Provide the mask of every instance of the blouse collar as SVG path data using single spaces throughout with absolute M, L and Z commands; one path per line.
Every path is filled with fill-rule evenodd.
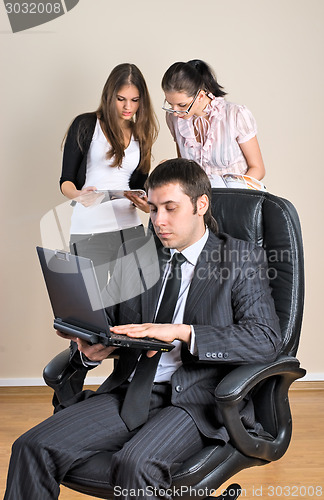
M 199 129 L 203 131 L 204 138 L 203 149 L 208 149 L 213 139 L 213 133 L 214 127 L 211 126 L 214 121 L 218 121 L 223 119 L 223 113 L 226 103 L 225 99 L 222 97 L 215 97 L 210 94 L 213 97 L 204 109 L 209 119 L 208 120 L 203 116 L 193 116 L 187 119 L 177 118 L 178 122 L 178 128 L 180 133 L 185 139 L 184 147 L 196 147 L 201 146 L 196 140 L 194 128 L 194 124 L 198 125 Z

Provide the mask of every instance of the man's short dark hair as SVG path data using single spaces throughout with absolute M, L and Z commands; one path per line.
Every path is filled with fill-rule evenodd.
M 183 191 L 191 200 L 195 213 L 197 209 L 197 201 L 199 197 L 205 194 L 209 200 L 209 206 L 204 218 L 205 223 L 214 233 L 218 232 L 217 222 L 213 217 L 211 211 L 211 185 L 208 177 L 204 170 L 194 161 L 182 158 L 176 158 L 167 160 L 158 165 L 150 174 L 146 182 L 146 190 L 157 188 L 170 183 L 178 183 L 181 187 Z

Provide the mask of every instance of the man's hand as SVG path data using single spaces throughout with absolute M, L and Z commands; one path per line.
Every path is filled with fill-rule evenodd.
M 142 324 L 132 324 L 115 326 L 110 328 L 113 333 L 126 335 L 133 338 L 141 338 L 145 337 L 154 338 L 162 341 L 171 342 L 175 340 L 179 340 L 189 344 L 191 336 L 191 330 L 190 325 L 180 324 L 167 324 L 146 323 Z M 148 351 L 148 357 L 152 357 L 157 351 Z
M 57 335 L 61 337 L 62 338 L 74 341 L 76 342 L 77 338 L 76 337 L 69 334 L 64 333 L 59 331 L 60 330 L 56 330 Z
M 91 361 L 102 361 L 108 357 L 117 347 L 109 346 L 107 347 L 99 343 L 91 345 L 86 341 L 70 335 L 57 331 L 57 333 L 60 337 L 71 340 L 77 343 L 78 349 L 81 352 Z
M 117 347 L 109 346 L 107 347 L 99 343 L 97 344 L 89 345 L 89 343 L 84 340 L 77 338 L 76 342 L 78 346 L 78 350 L 84 354 L 90 361 L 102 361 L 108 357 Z

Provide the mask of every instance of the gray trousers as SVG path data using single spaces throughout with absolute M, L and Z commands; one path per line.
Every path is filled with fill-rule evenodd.
M 84 234 L 72 234 L 70 240 L 70 249 L 71 253 L 91 259 L 93 262 L 100 290 L 102 290 L 107 284 L 108 274 L 112 274 L 121 245 L 132 239 L 143 237 L 145 233 L 143 225 L 137 226 L 118 231 L 114 231 L 106 233 Z
M 105 450 L 114 452 L 111 467 L 107 471 L 107 479 L 115 489 L 115 497 L 124 500 L 137 499 L 173 498 L 168 494 L 160 497 L 158 491 L 162 489 L 169 490 L 171 483 L 171 474 L 179 464 L 204 447 L 204 440 L 192 419 L 184 410 L 170 405 L 170 386 L 156 384 L 153 389 L 149 419 L 142 427 L 131 432 L 126 427 L 119 414 L 123 394 L 99 394 L 60 411 L 27 432 L 17 439 L 13 445 L 4 500 L 53 500 L 59 498 L 60 484 L 68 470 L 78 461 L 82 461 L 99 451 Z

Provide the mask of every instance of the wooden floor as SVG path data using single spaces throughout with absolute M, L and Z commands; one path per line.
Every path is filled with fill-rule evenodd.
M 290 392 L 290 399 L 293 417 L 293 435 L 291 444 L 286 454 L 281 460 L 262 467 L 257 467 L 243 471 L 233 477 L 231 482 L 238 481 L 242 488 L 242 494 L 240 498 L 252 499 L 257 498 L 289 499 L 293 500 L 297 498 L 312 499 L 324 498 L 324 382 L 296 382 Z M 47 387 L 23 388 L 0 388 L 1 425 L 0 430 L 0 498 L 3 498 L 8 464 L 12 442 L 23 432 L 49 416 L 51 412 L 51 392 Z M 90 500 L 94 497 L 85 496 L 62 487 L 60 500 Z

